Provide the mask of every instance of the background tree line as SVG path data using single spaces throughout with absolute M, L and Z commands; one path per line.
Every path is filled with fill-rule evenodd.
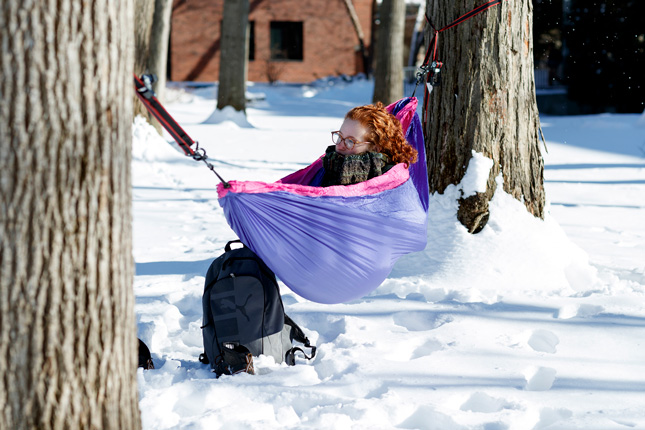
M 590 1 L 580 0 L 533 0 L 535 59 L 537 65 L 542 59 L 558 68 L 555 77 L 559 83 L 568 86 L 568 98 L 575 103 L 575 111 L 582 113 L 616 112 L 621 113 L 641 113 L 645 108 L 645 76 L 643 71 L 645 66 L 645 2 L 636 0 Z

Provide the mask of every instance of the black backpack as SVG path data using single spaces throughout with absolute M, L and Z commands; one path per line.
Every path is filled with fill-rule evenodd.
M 150 351 L 146 344 L 140 339 L 138 339 L 138 366 L 148 370 L 154 369 L 154 365 L 152 359 Z
M 224 254 L 215 259 L 207 271 L 202 302 L 203 306 L 203 338 L 205 353 L 199 356 L 202 363 L 210 363 L 212 369 L 219 375 L 237 373 L 241 371 L 252 373 L 253 366 L 250 357 L 262 354 L 273 357 L 277 363 L 285 362 L 289 365 L 295 365 L 295 353 L 300 350 L 308 360 L 315 356 L 316 347 L 312 346 L 302 330 L 285 314 L 283 305 L 275 275 L 253 251 L 247 247 L 231 249 L 231 243 L 242 243 L 237 240 L 227 243 Z M 311 356 L 307 356 L 302 349 L 292 345 L 294 340 L 311 349 Z

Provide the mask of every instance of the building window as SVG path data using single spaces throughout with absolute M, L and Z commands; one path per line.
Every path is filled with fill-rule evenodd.
M 270 38 L 271 60 L 303 60 L 303 22 L 274 21 L 270 23 Z
M 255 60 L 255 25 L 254 21 L 249 21 L 248 26 L 249 24 L 249 43 L 248 50 L 249 48 L 248 57 L 249 61 L 251 61 Z

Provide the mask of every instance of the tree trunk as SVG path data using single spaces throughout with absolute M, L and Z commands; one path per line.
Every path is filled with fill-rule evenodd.
M 363 69 L 364 73 L 367 75 L 369 71 L 368 53 L 365 44 L 365 37 L 359 20 L 358 15 L 354 6 L 352 0 L 344 0 L 345 5 L 349 15 L 352 22 L 353 27 L 359 41 L 359 47 L 362 59 Z
M 225 0 L 224 5 L 222 28 L 220 63 L 217 109 L 221 110 L 227 106 L 231 106 L 237 111 L 245 111 L 246 103 L 245 97 L 248 62 L 248 28 L 249 0 Z
M 412 67 L 417 67 L 417 57 L 420 49 L 423 42 L 423 32 L 426 20 L 425 17 L 425 4 L 420 4 L 417 12 L 417 16 L 413 30 L 410 45 L 410 49 L 407 66 Z
M 133 289 L 133 263 L 131 249 L 131 194 L 132 52 L 132 0 L 61 0 L 54 2 L 7 0 L 0 9 L 0 373 L 0 429 L 140 429 L 136 372 L 137 350 Z
M 376 64 L 374 76 L 375 86 L 374 90 L 373 101 L 380 101 L 386 104 L 394 102 L 403 97 L 404 32 L 405 18 L 405 0 L 383 0 L 380 7 L 379 14 L 380 23 L 377 31 Z
M 155 11 L 155 0 L 133 0 L 134 2 L 134 56 L 134 73 L 139 76 L 145 73 L 149 73 L 150 45 L 153 19 Z M 130 96 L 134 102 L 134 116 L 141 115 L 147 118 L 150 123 L 155 125 L 159 131 L 161 130 L 156 120 L 147 110 L 143 104 L 139 101 L 137 95 L 133 92 Z
M 540 126 L 535 94 L 532 46 L 532 3 L 528 0 L 505 2 L 439 34 L 436 58 L 444 63 L 440 86 L 435 87 L 429 96 L 426 142 L 430 192 L 443 192 L 449 184 L 458 184 L 464 175 L 474 150 L 494 161 L 485 192 L 461 199 L 458 214 L 459 221 L 472 233 L 482 229 L 488 218 L 488 204 L 496 189 L 495 178 L 502 173 L 504 190 L 525 204 L 528 211 L 537 217 L 543 218 L 544 212 L 543 161 L 539 146 Z M 428 15 L 436 27 L 441 28 L 481 4 L 475 0 L 427 0 Z
M 168 53 L 170 26 L 170 22 L 172 7 L 172 0 L 155 0 L 154 15 L 153 15 L 149 49 L 148 67 L 149 71 L 158 76 L 158 81 L 152 86 L 158 99 L 163 102 L 164 100 L 166 82 Z
M 167 69 L 167 61 L 172 5 L 172 0 L 135 0 L 135 29 L 134 33 L 135 47 L 135 60 L 134 73 L 138 76 L 144 73 L 155 74 L 158 80 L 152 86 L 158 99 L 163 103 L 165 92 Z M 157 130 L 161 135 L 162 129 L 160 124 L 138 99 L 136 94 L 132 96 L 134 101 L 134 116 L 143 115 Z

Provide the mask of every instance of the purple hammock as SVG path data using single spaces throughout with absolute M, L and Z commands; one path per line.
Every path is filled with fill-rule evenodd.
M 407 169 L 404 164 L 398 164 L 382 175 L 361 183 L 347 186 L 316 187 L 322 176 L 322 157 L 309 166 L 273 183 L 246 181 L 229 181 L 230 188 L 218 185 L 219 201 L 229 225 L 242 241 L 260 257 L 293 292 L 311 301 L 330 304 L 350 301 L 364 296 L 378 287 L 388 276 L 398 258 L 406 254 L 424 249 L 427 241 L 427 216 L 429 195 L 425 151 L 421 123 L 416 112 L 417 98 L 406 98 L 386 108 L 401 121 L 407 141 L 418 151 L 418 161 Z

